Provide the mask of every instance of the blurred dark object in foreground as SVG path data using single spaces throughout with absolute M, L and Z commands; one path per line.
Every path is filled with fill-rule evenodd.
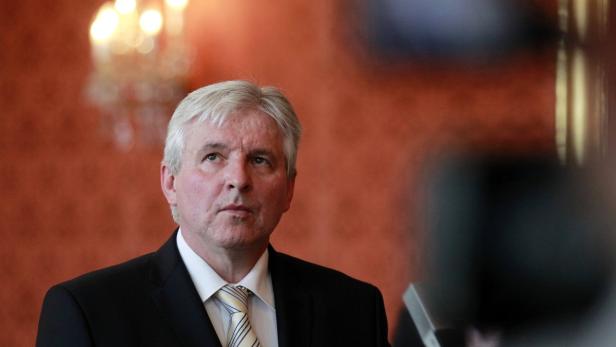
M 516 0 L 364 0 L 362 8 L 362 33 L 366 42 L 379 57 L 388 60 L 415 60 L 431 62 L 462 62 L 475 63 L 502 57 L 518 49 L 538 49 L 548 46 L 555 47 L 558 32 L 556 20 L 546 15 L 528 1 Z
M 610 248 L 604 237 L 608 235 L 609 227 L 601 206 L 593 194 L 592 183 L 583 169 L 562 166 L 559 162 L 541 158 L 470 158 L 466 157 L 451 161 L 431 179 L 428 210 L 429 228 L 428 271 L 431 299 L 440 316 L 449 317 L 452 321 L 471 322 L 479 327 L 497 327 L 504 330 L 515 329 L 559 318 L 578 317 L 595 303 L 607 289 L 611 276 Z
M 524 332 L 540 330 L 545 326 L 555 327 L 561 323 L 576 326 L 587 319 L 588 315 L 605 296 L 612 282 L 612 243 L 608 238 L 610 226 L 595 187 L 599 187 L 587 170 L 563 166 L 555 160 L 538 157 L 515 157 L 467 156 L 449 160 L 430 175 L 427 189 L 428 247 L 425 252 L 427 259 L 424 284 L 427 303 L 434 316 L 445 318 L 450 328 L 464 330 L 472 325 L 482 331 L 500 331 L 505 340 L 511 336 L 524 336 Z

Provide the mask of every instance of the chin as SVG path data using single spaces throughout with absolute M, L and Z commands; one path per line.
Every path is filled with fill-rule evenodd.
M 261 228 L 256 227 L 251 223 L 229 223 L 225 221 L 227 223 L 218 223 L 207 225 L 199 230 L 200 237 L 203 242 L 222 249 L 243 249 L 259 247 L 266 247 L 269 241 L 270 232 Z
M 227 249 L 242 249 L 258 247 L 265 247 L 269 241 L 269 237 L 255 234 L 254 231 L 245 231 L 235 230 L 229 235 L 220 235 L 224 237 L 220 237 L 217 241 L 220 247 Z
M 236 250 L 253 249 L 256 247 L 264 247 L 264 242 L 260 241 L 250 240 L 226 240 L 219 243 L 219 247 L 229 250 Z M 265 247 L 267 245 L 265 242 Z

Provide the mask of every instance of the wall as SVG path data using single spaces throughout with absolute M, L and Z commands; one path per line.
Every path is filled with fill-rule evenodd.
M 191 2 L 188 17 L 189 39 L 195 50 L 190 83 L 191 88 L 223 79 L 242 78 L 282 87 L 294 103 L 305 130 L 298 162 L 299 173 L 294 203 L 273 237 L 275 248 L 343 271 L 381 287 L 392 327 L 401 304 L 400 296 L 410 280 L 418 279 L 422 228 L 416 212 L 422 203 L 415 198 L 424 164 L 437 151 L 466 144 L 479 148 L 553 151 L 554 51 L 520 53 L 494 65 L 472 69 L 449 68 L 433 69 L 411 63 L 391 68 L 376 64 L 356 41 L 349 2 L 278 0 L 258 2 L 212 0 Z M 56 282 L 154 250 L 166 239 L 174 226 L 159 188 L 158 175 L 161 148 L 138 147 L 130 151 L 119 151 L 100 130 L 99 113 L 85 101 L 83 90 L 91 67 L 87 35 L 89 22 L 101 2 L 92 0 L 19 1 L 0 2 L 0 187 L 4 200 L 0 213 L 2 221 L 0 251 L 0 323 L 4 332 L 0 338 L 1 346 L 32 346 L 41 302 L 46 289 Z M 555 14 L 555 1 L 538 1 Z

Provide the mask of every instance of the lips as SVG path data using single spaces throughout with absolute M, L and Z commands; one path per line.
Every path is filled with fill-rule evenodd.
M 243 205 L 230 204 L 223 207 L 218 211 L 221 212 L 227 212 L 240 215 L 245 215 L 249 214 L 253 212 L 252 209 L 247 206 Z

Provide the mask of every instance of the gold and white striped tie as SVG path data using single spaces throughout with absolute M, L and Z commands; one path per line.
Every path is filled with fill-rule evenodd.
M 260 347 L 261 345 L 255 333 L 250 324 L 248 317 L 247 300 L 252 293 L 244 287 L 238 286 L 226 285 L 219 290 L 216 294 L 216 298 L 220 301 L 231 316 L 231 321 L 227 336 L 227 347 Z

